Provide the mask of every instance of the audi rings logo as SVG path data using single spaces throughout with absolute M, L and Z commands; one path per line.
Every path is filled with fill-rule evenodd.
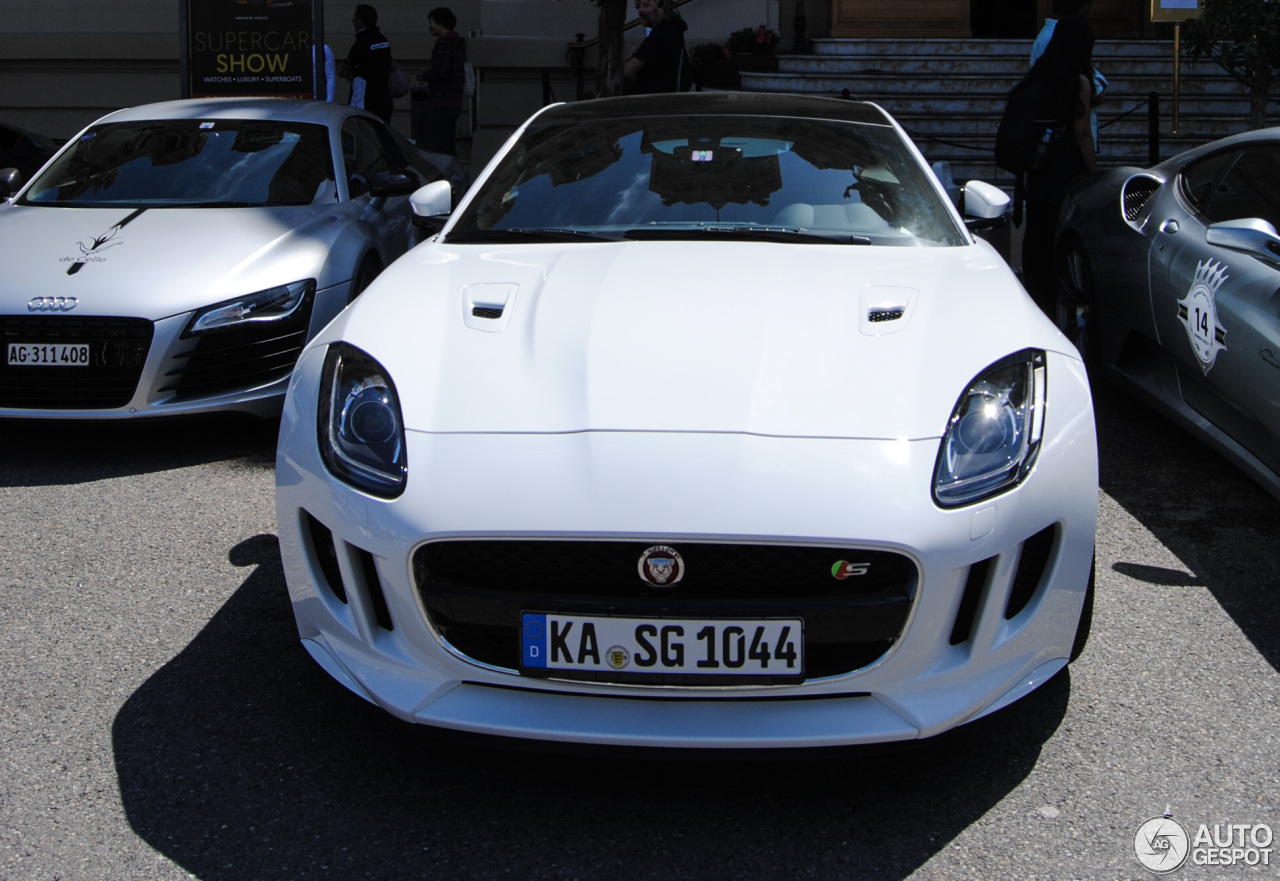
M 38 312 L 67 312 L 73 310 L 78 304 L 78 297 L 65 297 L 43 296 L 31 298 L 27 307 L 29 311 Z

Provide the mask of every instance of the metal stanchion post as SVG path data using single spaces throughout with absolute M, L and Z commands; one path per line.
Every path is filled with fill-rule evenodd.
M 1172 125 L 1171 135 L 1178 135 L 1179 121 L 1180 77 L 1180 31 L 1181 21 L 1174 22 L 1174 61 L 1173 84 L 1173 100 L 1171 112 Z
M 1154 166 L 1160 162 L 1160 133 L 1159 110 L 1159 94 L 1152 90 L 1148 95 L 1148 166 Z

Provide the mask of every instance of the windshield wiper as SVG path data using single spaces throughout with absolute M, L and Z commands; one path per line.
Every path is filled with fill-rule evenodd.
M 621 241 L 623 237 L 619 234 L 598 232 L 568 228 L 545 227 L 523 228 L 477 230 L 473 229 L 451 231 L 445 241 L 457 243 L 482 243 L 515 241 L 524 242 L 561 242 L 584 241 L 611 242 Z
M 824 232 L 788 227 L 720 225 L 708 225 L 696 227 L 658 227 L 628 229 L 625 234 L 628 239 L 647 240 L 680 240 L 714 238 L 727 239 L 750 238 L 776 242 L 795 243 L 871 245 L 872 241 L 869 237 L 850 233 Z
M 159 204 L 152 207 L 183 208 L 237 208 L 268 207 L 279 203 L 271 203 L 236 201 L 215 201 L 185 203 Z

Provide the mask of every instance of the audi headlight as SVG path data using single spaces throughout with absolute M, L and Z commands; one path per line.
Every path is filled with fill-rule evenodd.
M 350 345 L 340 343 L 328 347 L 320 384 L 317 428 L 320 451 L 329 470 L 337 478 L 377 496 L 393 498 L 403 493 L 407 475 L 404 428 L 397 393 L 387 371 L 368 354 Z
M 934 475 L 933 496 L 939 506 L 947 508 L 970 504 L 1008 490 L 1018 485 L 1030 471 L 1038 453 L 1043 431 L 1046 378 L 1044 351 L 1025 350 L 995 363 L 972 381 L 954 409 L 942 440 Z
M 314 280 L 307 279 L 271 288 L 201 309 L 194 316 L 187 330 L 188 335 L 246 322 L 283 320 L 295 313 L 315 286 Z

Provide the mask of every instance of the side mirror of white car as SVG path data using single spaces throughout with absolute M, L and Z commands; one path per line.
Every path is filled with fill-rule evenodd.
M 418 189 L 410 195 L 409 200 L 414 216 L 414 224 L 421 228 L 425 227 L 429 234 L 433 234 L 442 228 L 452 209 L 452 186 L 448 180 L 437 180 Z
M 962 197 L 963 212 L 967 222 L 971 219 L 978 221 L 992 221 L 1003 222 L 1006 212 L 1011 200 L 1008 194 L 998 187 L 980 180 L 969 180 L 963 188 Z
M 449 214 L 452 208 L 452 188 L 449 180 L 437 180 L 418 189 L 410 195 L 410 201 L 414 214 L 418 217 L 432 217 Z
M 1206 231 L 1206 240 L 1208 244 L 1244 252 L 1273 264 L 1280 263 L 1280 236 L 1272 223 L 1259 218 L 1245 218 L 1219 222 L 1211 224 Z

